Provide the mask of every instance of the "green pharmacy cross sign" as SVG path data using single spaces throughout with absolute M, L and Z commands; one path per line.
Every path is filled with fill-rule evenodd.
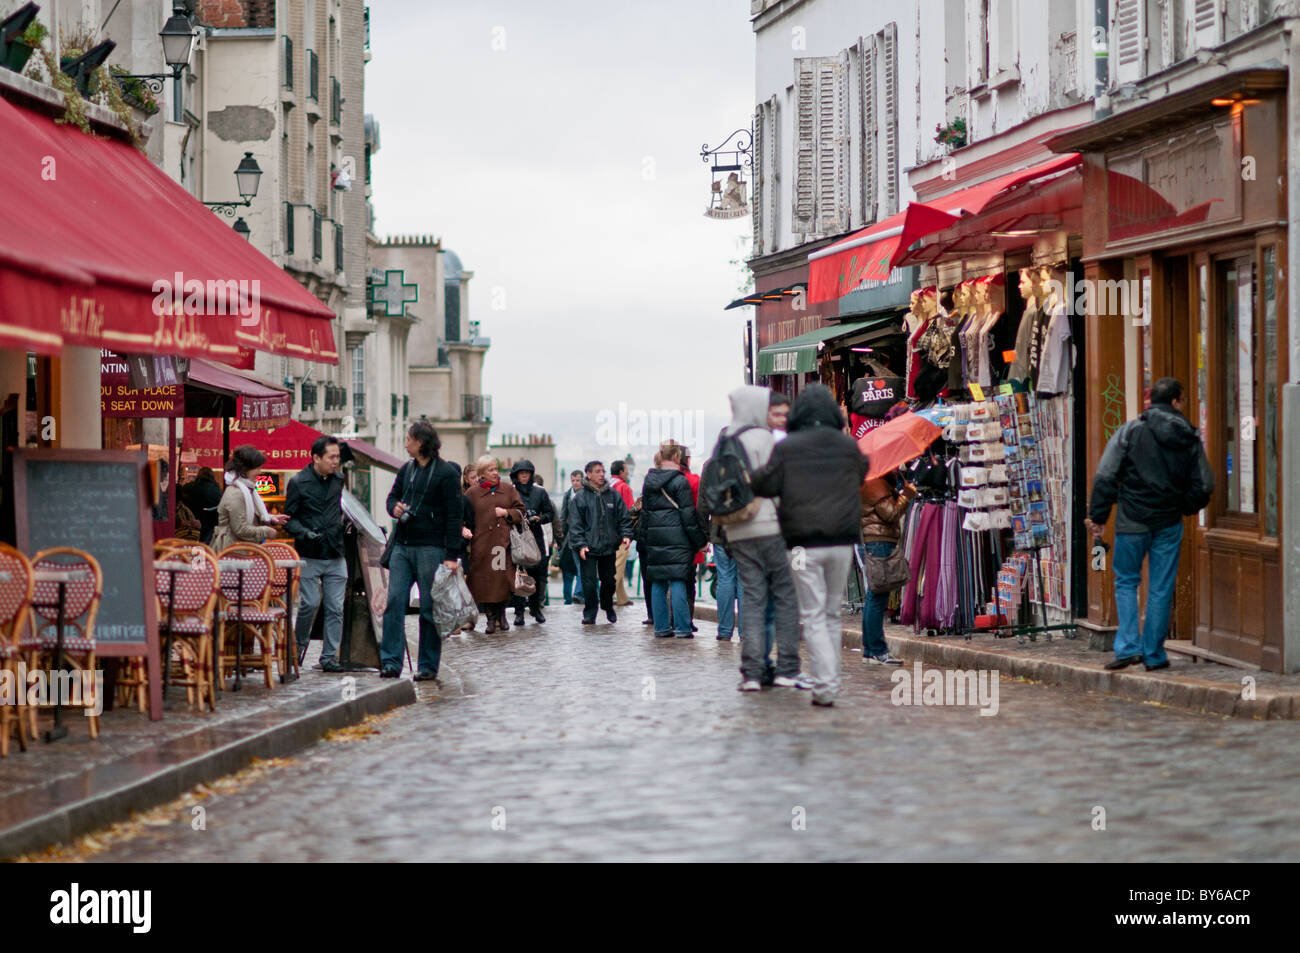
M 407 303 L 416 303 L 418 299 L 418 285 L 404 283 L 404 270 L 390 269 L 385 271 L 383 281 L 372 279 L 370 292 L 371 304 L 383 303 L 385 317 L 400 317 L 405 315 L 405 307 Z

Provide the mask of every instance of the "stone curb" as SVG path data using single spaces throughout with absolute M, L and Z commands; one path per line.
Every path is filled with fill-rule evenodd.
M 30 816 L 0 831 L 0 861 L 57 843 L 68 843 L 74 838 L 176 798 L 193 787 L 239 771 L 256 759 L 282 758 L 315 742 L 332 730 L 360 723 L 363 719 L 416 701 L 415 683 L 403 678 L 365 691 L 358 686 L 357 697 L 286 713 L 284 719 L 267 726 L 280 712 L 258 712 L 233 721 L 197 731 L 120 760 L 91 768 L 79 775 L 58 779 L 44 788 L 14 796 L 32 798 Z M 84 791 L 101 786 L 97 774 L 112 779 L 110 787 L 87 798 Z M 310 696 L 302 700 L 304 707 L 313 704 Z
M 997 670 L 1001 675 L 1197 712 L 1262 720 L 1281 719 L 1300 720 L 1300 692 L 1258 690 L 1256 699 L 1242 699 L 1240 687 L 1190 676 L 1106 671 L 1099 663 L 1095 666 L 1024 653 L 985 650 L 974 646 L 924 638 L 887 634 L 886 640 L 892 652 L 901 659 L 945 668 Z M 861 628 L 846 626 L 842 630 L 842 647 L 860 648 Z M 694 617 L 702 621 L 716 622 L 716 607 L 697 604 Z

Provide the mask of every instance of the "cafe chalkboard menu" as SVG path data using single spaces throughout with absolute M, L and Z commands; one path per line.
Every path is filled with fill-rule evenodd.
M 29 557 L 52 547 L 71 547 L 87 551 L 97 559 L 102 573 L 103 591 L 94 627 L 98 656 L 157 655 L 157 630 L 151 516 L 148 497 L 147 455 L 142 451 L 18 449 L 14 455 L 14 494 L 17 547 Z

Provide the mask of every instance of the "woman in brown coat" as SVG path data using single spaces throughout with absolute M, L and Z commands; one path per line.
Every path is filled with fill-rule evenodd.
M 467 579 L 470 590 L 486 617 L 486 634 L 510 629 L 505 617 L 505 607 L 513 595 L 514 564 L 510 557 L 510 527 L 523 525 L 526 511 L 522 501 L 512 484 L 500 481 L 496 459 L 486 455 L 477 460 L 477 480 L 465 493 L 466 506 L 464 535 L 470 542 L 469 566 Z
M 865 552 L 877 557 L 888 557 L 899 543 L 901 523 L 910 502 L 916 495 L 916 488 L 910 484 L 905 485 L 902 495 L 895 493 L 892 481 L 886 477 L 865 481 L 860 493 L 862 504 L 861 532 Z M 869 663 L 898 665 L 902 662 L 890 654 L 884 638 L 883 621 L 890 593 L 873 593 L 867 585 L 862 620 L 863 644 L 863 660 Z

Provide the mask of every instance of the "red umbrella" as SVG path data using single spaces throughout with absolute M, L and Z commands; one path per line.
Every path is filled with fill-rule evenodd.
M 858 440 L 859 449 L 869 457 L 868 480 L 886 475 L 903 464 L 921 455 L 926 449 L 942 432 L 941 427 L 914 413 L 909 412 L 900 415 L 867 433 Z

